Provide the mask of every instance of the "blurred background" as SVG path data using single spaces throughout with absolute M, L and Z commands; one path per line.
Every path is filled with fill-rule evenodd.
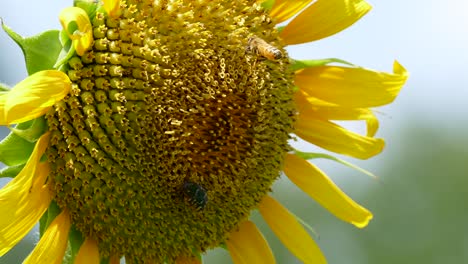
M 329 161 L 316 162 L 343 190 L 374 213 L 374 218 L 366 229 L 360 230 L 335 218 L 283 177 L 274 187 L 274 195 L 293 212 L 301 217 L 320 234 L 314 237 L 331 264 L 400 263 L 468 263 L 468 71 L 466 66 L 468 59 L 468 0 L 419 0 L 407 1 L 403 0 L 381 1 L 368 1 L 375 7 L 372 11 L 350 28 L 331 37 L 309 44 L 289 47 L 290 56 L 304 59 L 337 57 L 367 68 L 391 72 L 393 60 L 397 60 L 409 70 L 411 76 L 394 104 L 378 109 L 381 124 L 378 136 L 386 139 L 387 146 L 383 153 L 377 157 L 364 161 L 343 158 L 371 171 L 380 177 L 377 181 L 350 169 Z M 0 16 L 6 24 L 22 35 L 30 36 L 48 29 L 59 29 L 58 13 L 61 9 L 70 5 L 72 1 L 31 1 L 25 0 L 9 1 L 1 0 L 0 5 Z M 0 81 L 12 86 L 27 76 L 21 51 L 0 29 Z M 255 212 L 252 217 L 259 225 L 273 249 L 278 263 L 300 263 L 282 245 Z M 34 232 L 12 251 L 0 259 L 0 264 L 20 263 L 37 241 Z M 206 263 L 231 263 L 229 255 L 225 250 L 214 250 L 205 257 Z M 297 142 L 296 146 L 301 149 L 317 151 L 313 147 Z M 350 124 L 351 128 L 362 129 L 362 125 Z

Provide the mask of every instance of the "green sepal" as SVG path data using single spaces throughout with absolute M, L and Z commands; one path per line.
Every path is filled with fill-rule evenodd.
M 100 264 L 109 264 L 110 260 L 109 256 L 108 258 L 101 258 L 100 260 Z
M 275 2 L 275 0 L 267 0 L 261 3 L 262 8 L 268 11 L 271 10 Z
M 347 65 L 352 66 L 354 67 L 355 65 L 349 62 L 340 59 L 334 58 L 325 58 L 327 59 L 307 60 L 292 60 L 291 63 L 291 70 L 296 71 L 306 68 L 322 66 L 332 63 L 339 63 Z
M 20 171 L 24 168 L 25 164 L 20 164 L 18 165 L 6 167 L 1 170 L 0 171 L 0 178 L 8 178 L 6 177 L 12 178 L 16 177 Z
M 378 177 L 372 173 L 358 166 L 346 161 L 333 156 L 328 154 L 323 153 L 303 152 L 302 152 L 298 150 L 294 150 L 294 153 L 298 156 L 306 160 L 315 159 L 319 158 L 326 159 L 334 161 L 358 171 L 371 177 L 375 179 L 378 179 Z
M 95 17 L 98 6 L 97 1 L 93 0 L 74 0 L 74 6 L 83 9 L 87 14 L 89 18 L 93 18 Z
M 66 31 L 62 30 L 61 32 L 60 30 L 60 41 L 62 44 L 62 48 L 58 57 L 57 61 L 53 67 L 62 71 L 66 72 L 68 65 L 65 63 L 67 62 L 74 56 L 75 52 L 74 45 L 73 47 L 72 42 L 68 35 Z
M 77 254 L 78 254 L 80 248 L 84 241 L 84 237 L 80 231 L 76 229 L 77 228 L 73 225 L 72 225 L 69 233 L 69 237 L 70 253 L 71 263 L 73 263 Z
M 279 26 L 275 28 L 279 34 L 280 33 L 281 33 L 286 26 Z
M 14 128 L 10 128 L 11 131 L 22 138 L 30 142 L 35 142 L 46 132 L 47 128 L 47 123 L 44 117 L 42 116 L 40 117 L 35 119 L 24 123 L 26 126 L 29 125 L 29 127 L 23 128 L 16 127 Z
M 29 75 L 44 70 L 53 69 L 53 67 L 61 49 L 62 48 L 58 38 L 59 34 L 59 30 L 50 30 L 31 37 L 24 38 L 2 23 L 2 26 L 6 33 L 19 45 L 23 52 L 25 58 L 26 66 Z
M 219 247 L 220 247 L 228 251 L 229 251 L 226 243 L 224 242 L 220 244 L 219 243 Z
M 0 91 L 9 91 L 10 89 L 10 87 L 6 84 L 0 82 Z
M 39 232 L 41 238 L 42 236 L 43 235 L 45 230 L 48 217 L 48 209 L 41 217 L 39 221 Z
M 201 262 L 199 263 L 203 263 L 203 259 L 201 253 L 193 249 L 192 248 L 192 252 L 196 258 Z
M 320 236 L 317 231 L 313 228 L 301 218 L 290 211 L 288 212 L 301 224 L 318 239 L 320 238 Z
M 32 152 L 34 148 L 35 143 L 29 141 L 21 137 L 13 132 L 9 132 L 11 133 L 3 139 L 0 143 L 0 162 L 1 162 L 8 166 L 13 166 L 22 164 L 26 163 Z M 16 129 L 26 129 L 30 126 L 32 121 L 21 123 L 16 126 Z
M 61 211 L 59 207 L 56 202 L 52 200 L 46 212 L 47 213 L 44 213 L 39 222 L 39 231 L 40 237 L 42 237 L 45 231 L 54 219 L 59 215 Z

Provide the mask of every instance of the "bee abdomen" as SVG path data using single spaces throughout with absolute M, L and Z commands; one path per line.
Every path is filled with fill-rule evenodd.
M 270 55 L 272 55 L 272 57 L 274 60 L 278 60 L 284 57 L 283 56 L 283 55 L 281 51 L 275 48 L 271 48 L 273 49 L 271 50 Z

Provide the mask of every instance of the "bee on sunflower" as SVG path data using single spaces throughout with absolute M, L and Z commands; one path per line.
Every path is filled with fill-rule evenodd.
M 296 217 L 269 195 L 272 185 L 282 172 L 301 189 L 339 218 L 360 228 L 366 227 L 373 215 L 343 193 L 323 172 L 307 160 L 317 158 L 339 159 L 319 153 L 302 153 L 289 145 L 289 140 L 296 136 L 327 150 L 361 159 L 367 159 L 381 152 L 385 141 L 374 137 L 379 123 L 371 109 L 394 101 L 409 74 L 395 61 L 393 73 L 378 72 L 351 65 L 337 59 L 294 61 L 285 50 L 285 46 L 315 41 L 336 33 L 351 25 L 371 9 L 363 0 L 271 1 L 108 0 L 98 1 L 80 1 L 59 13 L 62 31 L 52 30 L 30 38 L 23 38 L 4 25 L 4 29 L 21 47 L 25 54 L 29 77 L 0 94 L 0 124 L 8 126 L 12 132 L 0 143 L 0 161 L 6 165 L 0 176 L 13 178 L 0 192 L 0 256 L 5 254 L 39 222 L 41 239 L 24 263 L 61 263 L 64 257 L 75 263 L 118 263 L 123 256 L 127 263 L 202 263 L 201 255 L 209 249 L 219 247 L 227 249 L 235 263 L 274 263 L 275 259 L 263 235 L 248 218 L 252 210 L 258 210 L 276 235 L 295 256 L 305 263 L 325 263 L 325 257 Z M 332 121 L 361 119 L 367 123 L 367 135 L 362 135 L 349 131 Z M 285 27 L 275 27 L 294 16 Z

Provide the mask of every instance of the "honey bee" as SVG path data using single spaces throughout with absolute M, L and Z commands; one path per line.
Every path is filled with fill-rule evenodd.
M 281 51 L 277 48 L 271 45 L 264 40 L 256 36 L 253 36 L 249 38 L 247 43 L 246 52 L 251 52 L 261 56 L 269 60 L 277 60 L 283 58 L 283 55 Z
M 198 184 L 190 181 L 185 181 L 182 187 L 184 194 L 189 198 L 190 202 L 196 206 L 198 210 L 203 210 L 208 200 L 207 192 L 205 188 Z

